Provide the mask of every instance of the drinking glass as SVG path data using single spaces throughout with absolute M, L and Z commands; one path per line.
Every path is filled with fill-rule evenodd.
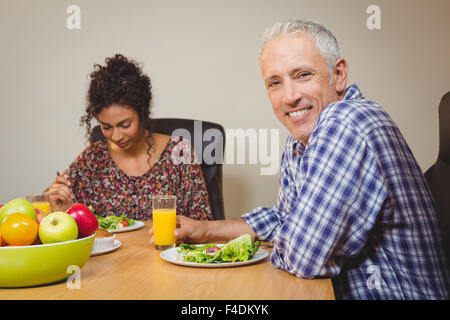
M 176 228 L 176 196 L 170 195 L 156 195 L 152 197 L 153 230 L 154 240 L 154 247 L 159 250 L 162 250 L 174 247 L 176 243 L 174 232 Z
M 48 192 L 41 192 L 39 193 L 28 193 L 26 196 L 26 200 L 28 200 L 33 206 L 35 208 L 40 210 L 46 214 L 50 214 L 50 207 L 49 196 Z

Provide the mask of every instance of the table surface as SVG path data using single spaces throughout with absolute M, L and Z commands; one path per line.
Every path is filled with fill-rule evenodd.
M 151 222 L 145 222 L 144 227 L 140 229 L 116 234 L 116 239 L 123 243 L 117 250 L 97 256 L 91 256 L 81 270 L 79 281 L 79 288 L 75 287 L 76 282 L 63 281 L 47 285 L 27 288 L 0 288 L 0 300 L 15 299 L 84 299 L 118 299 L 131 300 L 146 299 L 169 300 L 260 300 L 335 299 L 330 279 L 319 279 L 309 280 L 301 279 L 284 271 L 275 269 L 268 258 L 254 264 L 225 268 L 198 268 L 175 265 L 160 258 L 160 251 L 153 248 L 148 242 L 149 238 L 148 233 Z M 270 254 L 271 249 L 265 248 Z

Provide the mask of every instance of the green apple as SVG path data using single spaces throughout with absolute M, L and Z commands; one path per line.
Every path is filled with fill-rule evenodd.
M 78 235 L 78 229 L 76 221 L 70 215 L 66 213 L 61 211 L 57 211 L 47 215 L 43 218 L 39 225 L 39 237 L 42 243 L 45 244 L 54 243 L 73 240 L 77 239 Z
M 16 213 L 22 213 L 27 215 L 31 217 L 36 220 L 37 219 L 36 212 L 32 204 L 28 201 L 25 199 L 19 198 L 10 201 L 3 206 L 0 210 L 0 224 L 9 214 Z

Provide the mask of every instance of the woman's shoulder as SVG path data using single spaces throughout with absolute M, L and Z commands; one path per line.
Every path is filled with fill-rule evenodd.
M 84 151 L 81 153 L 91 157 L 98 158 L 107 155 L 109 153 L 106 141 L 102 140 L 101 140 L 89 144 L 84 150 Z
M 177 136 L 174 135 L 170 136 L 170 142 L 169 144 L 175 147 L 176 146 L 186 148 L 191 148 L 191 144 L 190 140 L 182 136 Z
M 171 158 L 174 164 L 185 164 L 198 165 L 199 161 L 193 146 L 190 141 L 182 136 L 171 136 L 170 140 L 168 144 L 168 149 L 171 154 Z
M 152 135 L 153 145 L 153 149 L 162 151 L 167 149 L 168 151 L 177 150 L 183 149 L 184 152 L 191 152 L 191 145 L 190 141 L 182 136 L 178 136 L 162 134 L 158 133 L 153 133 Z
M 98 141 L 88 145 L 76 158 L 72 164 L 73 165 L 83 163 L 83 165 L 96 163 L 104 161 L 106 156 L 108 152 L 106 142 L 104 141 Z

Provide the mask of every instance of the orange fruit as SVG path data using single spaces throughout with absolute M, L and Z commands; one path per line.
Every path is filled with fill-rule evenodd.
M 36 240 L 38 233 L 38 225 L 36 220 L 25 214 L 21 213 L 14 213 L 7 216 L 3 221 L 0 226 L 0 232 L 2 236 L 4 242 L 9 245 L 18 246 L 30 245 Z

